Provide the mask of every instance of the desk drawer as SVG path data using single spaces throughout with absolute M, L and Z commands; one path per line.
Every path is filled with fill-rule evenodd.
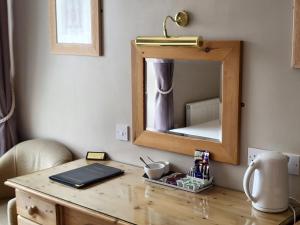
M 56 205 L 53 203 L 44 200 L 36 196 L 26 192 L 16 190 L 17 212 L 17 214 L 30 220 L 40 224 L 47 225 L 53 225 L 57 224 L 57 214 Z
M 19 215 L 18 214 L 17 220 L 18 218 L 18 225 L 39 225 L 39 224 L 25 218 Z
M 67 225 L 117 225 L 118 223 L 117 219 L 100 214 L 97 215 L 97 218 L 96 216 L 92 216 L 69 208 L 63 208 L 62 215 L 63 219 L 62 224 Z

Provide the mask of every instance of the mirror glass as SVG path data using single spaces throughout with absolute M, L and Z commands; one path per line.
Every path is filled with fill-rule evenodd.
M 161 132 L 201 139 L 212 139 L 218 142 L 222 142 L 222 129 L 221 125 L 222 115 L 222 62 L 218 61 L 200 61 L 192 60 L 193 61 L 182 60 L 146 58 L 145 63 L 146 67 L 145 72 L 145 94 L 146 130 Z

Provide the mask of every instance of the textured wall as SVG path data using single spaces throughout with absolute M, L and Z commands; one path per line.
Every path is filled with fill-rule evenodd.
M 138 155 L 148 155 L 155 159 L 169 160 L 178 167 L 184 169 L 192 162 L 193 158 L 135 146 L 128 142 L 115 141 L 115 123 L 131 123 L 131 92 L 130 41 L 138 35 L 162 35 L 161 24 L 166 15 L 172 15 L 182 8 L 192 12 L 192 21 L 189 27 L 182 29 L 170 24 L 170 34 L 202 35 L 207 39 L 238 39 L 244 41 L 243 68 L 243 82 L 242 99 L 246 106 L 242 111 L 241 142 L 241 166 L 235 166 L 213 163 L 217 184 L 237 189 L 242 188 L 242 177 L 246 167 L 247 146 L 290 152 L 300 153 L 300 71 L 290 68 L 292 20 L 292 0 L 270 0 L 191 0 L 187 1 L 179 0 L 104 0 L 104 57 L 86 57 L 55 55 L 49 54 L 48 7 L 46 0 L 28 0 L 24 1 L 16 1 L 16 37 L 18 114 L 20 131 L 23 138 L 44 137 L 57 139 L 65 143 L 79 156 L 83 156 L 86 150 L 105 150 L 116 160 L 133 164 L 139 164 Z M 290 177 L 291 192 L 300 199 L 300 177 Z

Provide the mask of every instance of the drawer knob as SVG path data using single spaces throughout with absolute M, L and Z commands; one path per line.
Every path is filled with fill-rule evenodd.
M 30 206 L 28 209 L 28 214 L 31 215 L 35 214 L 37 211 L 37 207 L 35 206 Z

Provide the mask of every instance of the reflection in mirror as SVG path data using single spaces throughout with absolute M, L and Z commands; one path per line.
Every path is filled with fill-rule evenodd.
M 222 129 L 221 125 L 222 115 L 222 98 L 221 94 L 222 70 L 222 62 L 218 61 L 190 61 L 182 60 L 162 59 L 146 58 L 145 98 L 147 103 L 146 106 L 146 129 L 152 131 L 162 132 L 171 134 L 203 139 L 212 139 L 219 142 L 222 142 Z

